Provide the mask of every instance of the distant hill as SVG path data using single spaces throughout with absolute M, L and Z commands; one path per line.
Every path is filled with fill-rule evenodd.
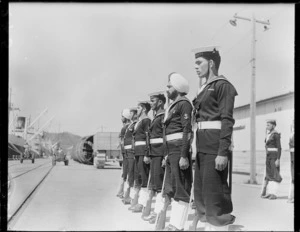
M 72 146 L 75 146 L 80 141 L 82 137 L 68 132 L 56 133 L 52 133 L 44 132 L 44 139 L 46 140 L 50 140 L 52 144 L 56 143 L 56 142 L 60 141 L 61 147 L 64 149 L 66 149 Z

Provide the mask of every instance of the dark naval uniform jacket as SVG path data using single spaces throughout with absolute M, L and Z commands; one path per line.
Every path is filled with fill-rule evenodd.
M 151 143 L 151 139 L 159 139 L 163 140 L 163 124 L 165 113 L 166 112 L 160 112 L 160 113 L 155 115 L 150 125 L 149 129 L 150 139 L 150 143 Z M 165 146 L 163 142 L 161 143 L 157 143 L 150 144 L 150 156 L 165 156 Z
M 210 154 L 216 154 L 222 156 L 226 156 L 230 155 L 230 149 L 233 127 L 235 121 L 233 117 L 234 102 L 237 92 L 235 88 L 223 75 L 216 77 L 206 83 L 202 88 L 197 96 L 193 101 L 194 109 L 194 115 L 196 122 L 209 121 L 221 121 L 221 129 L 207 129 L 197 130 L 197 152 L 205 153 Z
M 120 142 L 121 148 L 121 152 L 124 157 L 125 152 L 124 145 L 124 138 L 126 130 L 129 125 L 129 123 L 128 123 L 123 126 L 119 135 Z
M 291 150 L 291 152 L 294 152 L 293 148 L 294 150 L 294 132 L 290 137 L 289 142 L 289 146 Z
M 265 179 L 271 181 L 275 181 L 280 183 L 282 180 L 282 178 L 280 174 L 280 167 L 276 167 L 275 164 L 275 160 L 280 159 L 281 153 L 281 148 L 280 135 L 281 134 L 274 130 L 269 134 L 268 134 L 265 140 L 265 146 L 267 155 L 266 160 L 266 174 Z
M 176 146 L 181 146 L 181 157 L 189 157 L 190 152 L 190 142 L 192 131 L 191 120 L 193 107 L 190 101 L 184 96 L 181 97 L 172 103 L 171 104 L 168 108 L 165 113 L 165 118 L 164 122 L 165 130 L 165 136 L 170 135 L 175 133 L 182 132 L 183 134 L 182 140 L 178 140 L 174 141 L 175 144 L 176 142 Z M 170 143 L 173 143 L 173 141 L 170 141 Z
M 280 159 L 281 155 L 281 150 L 280 133 L 274 130 L 267 136 L 267 138 L 265 140 L 265 144 L 266 152 L 268 155 L 272 155 L 276 157 L 274 158 Z
M 131 145 L 132 146 L 134 140 L 133 139 L 133 135 L 134 127 L 136 123 L 136 121 L 130 123 L 125 131 L 124 138 L 124 147 L 128 145 Z M 133 148 L 131 148 L 130 151 L 133 152 Z M 126 155 L 128 159 L 127 152 L 126 154 Z
M 292 182 L 294 185 L 294 133 L 292 133 L 289 140 L 290 154 L 291 172 Z
M 136 126 L 135 124 L 133 133 L 134 141 L 135 142 L 145 142 L 145 145 L 141 145 L 137 146 L 136 143 L 134 147 L 135 155 L 135 156 L 146 155 L 144 156 L 149 156 L 149 150 L 147 145 L 146 144 L 146 133 L 149 133 L 149 126 L 151 122 L 151 119 L 147 117 L 139 121 L 137 121 Z

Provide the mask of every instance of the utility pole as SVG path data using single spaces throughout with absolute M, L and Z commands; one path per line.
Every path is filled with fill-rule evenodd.
M 12 88 L 10 88 L 9 101 L 8 117 L 9 121 L 9 133 L 14 132 L 14 128 L 15 118 L 16 117 L 14 111 L 20 111 L 20 109 L 16 107 L 13 107 L 12 98 Z
M 112 153 L 111 146 L 111 131 L 110 134 L 110 158 L 112 156 L 111 153 Z
M 25 126 L 24 130 L 23 135 L 24 140 L 27 141 L 27 135 L 28 123 L 29 125 L 28 121 L 28 117 L 25 117 Z
M 250 113 L 250 179 L 247 183 L 253 184 L 257 184 L 256 175 L 256 23 L 260 23 L 266 25 L 271 25 L 270 24 L 269 21 L 263 21 L 255 19 L 255 17 L 253 13 L 252 15 L 252 19 L 250 18 L 242 17 L 235 14 L 234 16 L 235 20 L 230 20 L 230 24 L 234 26 L 236 26 L 236 19 L 239 19 L 248 21 L 252 22 L 252 55 L 251 59 L 252 65 L 251 86 L 251 92 Z M 265 26 L 265 30 L 268 28 Z
M 12 123 L 13 125 L 14 119 L 14 113 L 12 118 L 9 116 L 11 116 L 10 112 L 12 111 L 12 105 L 11 101 L 12 89 L 10 88 L 9 98 L 9 102 L 8 117 L 9 122 L 10 120 L 9 127 L 9 132 L 10 134 L 10 130 Z
M 12 108 L 11 97 L 12 93 L 12 89 L 10 88 L 9 102 L 9 113 L 11 109 Z

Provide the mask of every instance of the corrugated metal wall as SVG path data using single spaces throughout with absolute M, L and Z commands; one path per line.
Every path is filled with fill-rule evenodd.
M 282 149 L 289 149 L 289 146 L 288 146 L 291 128 L 292 119 L 294 118 L 294 109 L 289 110 L 279 111 L 267 114 L 261 115 L 256 116 L 256 150 L 265 150 L 265 145 L 264 141 L 266 133 L 266 120 L 270 119 L 274 119 L 277 121 L 277 125 L 276 130 L 281 133 L 281 143 Z M 250 117 L 242 119 L 236 120 L 235 127 L 240 126 L 245 126 L 245 128 L 240 130 L 236 130 L 233 132 L 234 150 L 241 151 L 250 151 Z
M 257 102 L 256 113 L 256 150 L 264 150 L 265 146 L 264 142 L 266 130 L 266 120 L 270 119 L 274 119 L 277 121 L 277 125 L 276 130 L 281 133 L 281 145 L 283 149 L 288 149 L 288 143 L 290 135 L 291 125 L 292 121 L 294 118 L 294 92 L 283 95 Z M 250 112 L 249 105 L 244 105 L 246 106 L 239 107 L 234 110 L 234 117 L 236 121 L 234 127 L 241 126 L 245 128 L 240 130 L 235 130 L 233 134 L 234 146 L 234 150 L 241 151 L 250 151 Z
M 97 132 L 94 136 L 94 147 L 93 145 L 94 150 L 118 150 L 120 141 L 119 140 L 119 133 L 117 132 Z
M 112 159 L 117 158 L 117 159 L 121 158 L 121 154 L 120 150 L 108 150 L 107 152 L 106 150 L 107 157 L 108 159 Z
M 294 109 L 294 93 L 290 93 L 290 94 L 285 95 L 268 99 L 258 102 L 256 108 L 256 115 L 263 115 L 281 111 Z M 234 109 L 234 113 L 233 115 L 236 120 L 248 118 L 250 114 L 250 105 L 246 105 L 244 106 L 238 107 Z

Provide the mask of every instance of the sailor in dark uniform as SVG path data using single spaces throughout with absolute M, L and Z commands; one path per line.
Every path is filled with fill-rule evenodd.
M 277 193 L 279 186 L 279 185 L 282 180 L 282 178 L 280 174 L 280 164 L 281 150 L 280 133 L 278 133 L 275 129 L 276 125 L 276 121 L 274 120 L 268 120 L 266 130 L 267 128 L 267 132 L 265 140 L 266 156 L 266 167 L 265 174 L 261 196 L 263 198 L 267 198 L 273 200 L 277 199 Z
M 150 98 L 150 102 L 151 108 L 154 113 L 154 117 L 150 125 L 149 130 L 149 140 L 148 144 L 150 145 L 149 152 L 150 150 L 150 157 L 145 156 L 145 163 L 150 162 L 150 192 L 147 201 L 146 206 L 143 212 L 144 214 L 142 218 L 150 223 L 154 223 L 156 219 L 156 215 L 153 211 L 150 216 L 152 198 L 156 194 L 162 193 L 161 192 L 164 175 L 164 169 L 162 166 L 162 161 L 166 153 L 165 145 L 163 142 L 163 125 L 164 115 L 165 109 L 164 111 L 164 106 L 166 102 L 166 98 L 163 92 L 157 92 L 149 94 Z
M 169 76 L 169 82 L 167 86 L 167 96 L 173 101 L 166 110 L 164 119 L 165 133 L 165 138 L 167 146 L 166 171 L 165 183 L 163 191 L 164 192 L 165 200 L 164 213 L 173 198 L 172 207 L 169 226 L 164 229 L 166 230 L 183 230 L 185 222 L 187 218 L 191 191 L 192 174 L 191 167 L 191 161 L 190 146 L 192 133 L 191 122 L 192 110 L 193 108 L 191 103 L 185 96 L 189 90 L 189 85 L 187 80 L 178 73 L 171 73 Z
M 148 184 L 148 180 L 150 168 L 150 164 L 143 161 L 145 157 L 149 156 L 149 152 L 146 139 L 147 133 L 149 133 L 149 127 L 152 120 L 148 117 L 148 113 L 151 109 L 150 104 L 146 101 L 139 101 L 137 108 L 137 114 L 138 120 L 134 127 L 133 138 L 134 136 L 134 142 L 135 164 L 135 194 L 132 203 L 131 207 L 129 209 L 133 212 L 142 212 L 144 203 L 140 202 L 144 197 L 148 192 L 147 188 Z M 140 193 L 143 197 L 139 198 Z
M 291 166 L 291 179 L 289 192 L 288 201 L 286 202 L 291 203 L 295 202 L 294 201 L 294 119 L 291 126 L 291 133 L 289 141 L 290 153 L 291 160 L 290 158 Z
M 128 165 L 128 161 L 125 154 L 124 142 L 124 138 L 125 132 L 127 128 L 130 123 L 131 116 L 130 111 L 129 109 L 124 109 L 122 112 L 121 118 L 123 125 L 119 136 L 120 142 L 121 151 L 123 159 L 122 168 L 122 177 L 121 182 L 118 193 L 117 192 L 117 197 L 123 198 L 124 190 L 124 184 L 126 181 L 127 177 Z
M 195 68 L 201 83 L 203 78 L 204 82 L 199 88 L 197 96 L 193 101 L 195 123 L 197 123 L 196 140 L 197 153 L 195 163 L 194 195 L 196 208 L 198 216 L 201 222 L 206 224 L 206 230 L 228 230 L 228 225 L 235 221 L 235 217 L 230 214 L 233 210 L 231 198 L 231 192 L 227 180 L 228 175 L 233 175 L 228 169 L 228 162 L 231 153 L 230 149 L 233 127 L 235 121 L 233 117 L 234 102 L 237 92 L 234 86 L 223 76 L 218 74 L 221 58 L 217 47 L 213 46 L 194 49 L 193 51 L 195 55 Z
M 124 133 L 124 141 L 125 157 L 127 160 L 127 187 L 125 192 L 124 199 L 122 200 L 124 204 L 130 204 L 131 202 L 130 194 L 131 188 L 135 187 L 134 186 L 134 180 L 135 162 L 134 153 L 132 145 L 133 141 L 133 133 L 135 124 L 137 119 L 136 115 L 137 113 L 137 109 L 135 108 L 131 108 L 130 111 L 130 119 L 131 121 Z

